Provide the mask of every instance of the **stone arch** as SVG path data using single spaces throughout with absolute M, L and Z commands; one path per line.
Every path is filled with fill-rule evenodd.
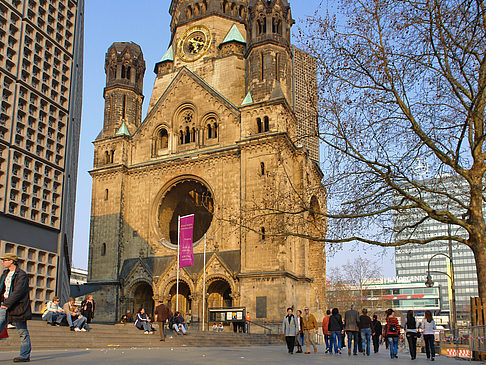
M 235 286 L 233 280 L 231 280 L 224 275 L 218 274 L 215 275 L 211 275 L 207 278 L 206 283 L 206 308 L 226 307 L 230 307 L 235 306 L 234 298 L 235 294 Z
M 192 281 L 185 278 L 179 278 L 179 310 L 184 316 L 187 312 L 192 310 L 192 296 L 194 292 L 194 287 Z M 172 278 L 165 286 L 163 290 L 163 300 L 168 302 L 168 306 L 174 314 L 176 310 L 177 296 L 176 298 L 177 288 L 176 289 L 177 282 L 177 278 Z
M 194 245 L 196 246 L 203 238 L 204 233 L 210 229 L 213 219 L 215 207 L 215 199 L 214 192 L 209 183 L 197 176 L 193 175 L 182 175 L 171 180 L 164 185 L 157 195 L 153 203 L 151 211 L 152 221 L 154 231 L 160 242 L 170 249 L 177 249 L 177 240 L 173 237 L 178 233 L 173 231 L 174 221 L 174 216 L 185 211 L 187 204 L 195 204 L 190 207 L 199 219 L 194 229 Z
M 148 279 L 140 278 L 131 283 L 127 291 L 131 303 L 128 307 L 135 315 L 142 305 L 145 309 L 146 313 L 153 315 L 154 305 L 153 296 L 154 298 L 154 292 L 152 284 Z
M 205 115 L 202 120 L 202 126 L 204 133 L 204 142 L 208 141 L 209 140 L 213 141 L 218 140 L 219 133 L 220 127 L 220 120 L 217 114 L 212 112 Z

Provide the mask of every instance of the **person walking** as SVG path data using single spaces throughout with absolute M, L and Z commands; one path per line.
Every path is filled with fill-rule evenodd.
M 409 352 L 412 360 L 416 360 L 416 348 L 418 335 L 416 319 L 415 318 L 412 310 L 408 310 L 404 323 L 404 327 L 409 347 Z
M 30 336 L 27 327 L 27 321 L 32 318 L 30 298 L 29 295 L 29 278 L 25 272 L 18 265 L 18 258 L 15 254 L 7 253 L 1 258 L 3 266 L 5 269 L 0 279 L 0 295 L 1 299 L 0 312 L 0 332 L 2 332 L 8 323 L 12 323 L 16 328 L 20 338 L 20 356 L 13 359 L 13 362 L 30 362 L 31 346 Z
M 322 324 L 322 329 L 324 337 L 326 348 L 325 353 L 327 353 L 329 352 L 330 344 L 330 333 L 328 328 L 329 326 L 329 321 L 331 313 L 330 309 L 326 311 L 326 315 L 323 319 Z
M 434 362 L 435 358 L 435 347 L 434 343 L 435 339 L 434 331 L 436 330 L 436 325 L 431 312 L 427 309 L 425 312 L 425 317 L 421 324 L 421 328 L 423 329 L 423 333 L 427 358 Z
M 362 310 L 362 314 L 359 318 L 359 325 L 360 333 L 362 344 L 362 349 L 363 355 L 369 356 L 370 355 L 371 333 L 372 335 L 371 328 L 371 319 L 367 314 L 367 310 L 368 309 L 364 308 Z
M 400 326 L 397 319 L 394 315 L 393 309 L 388 309 L 387 312 L 385 331 L 387 341 L 388 341 L 391 359 L 398 358 L 398 345 L 400 330 Z
M 355 309 L 355 305 L 353 304 L 348 311 L 345 312 L 344 321 L 344 329 L 348 338 L 348 344 L 347 342 L 348 350 L 348 356 L 351 355 L 351 344 L 353 341 L 353 355 L 357 355 L 358 344 L 359 324 L 359 313 Z
M 333 308 L 330 316 L 329 321 L 328 329 L 331 334 L 330 343 L 329 353 L 332 354 L 333 350 L 335 354 L 341 354 L 341 349 L 343 326 L 342 318 L 337 308 Z
M 159 300 L 159 304 L 155 309 L 156 320 L 158 324 L 160 333 L 160 341 L 165 341 L 165 325 L 166 321 L 170 319 L 172 317 L 172 313 L 168 307 L 164 304 L 162 300 Z
M 299 334 L 298 325 L 295 317 L 293 314 L 292 308 L 287 308 L 287 315 L 284 317 L 282 325 L 282 331 L 286 341 L 289 354 L 293 354 L 295 343 L 295 337 Z
M 382 334 L 382 325 L 380 321 L 378 319 L 376 313 L 375 315 L 374 313 L 373 318 L 371 325 L 372 335 L 372 340 L 374 349 L 374 353 L 378 353 L 379 351 L 379 346 L 380 338 Z
M 296 341 L 297 349 L 296 353 L 302 353 L 302 347 L 304 343 L 303 321 L 302 318 L 302 312 L 301 310 L 297 310 L 297 315 L 296 319 L 299 333 L 296 337 Z
M 88 295 L 85 300 L 81 303 L 81 314 L 87 318 L 87 324 L 91 323 L 91 322 L 94 317 L 95 307 L 95 303 L 92 295 Z
M 314 315 L 310 313 L 309 307 L 305 307 L 304 309 L 303 324 L 303 328 L 306 346 L 306 350 L 305 354 L 310 354 L 310 343 L 312 345 L 316 354 L 317 350 L 314 340 L 315 333 L 318 328 L 316 319 Z

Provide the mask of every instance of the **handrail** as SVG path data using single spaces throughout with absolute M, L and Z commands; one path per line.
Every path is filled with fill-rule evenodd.
M 253 324 L 264 329 L 269 331 L 271 334 L 272 330 L 271 328 L 270 328 L 255 322 L 251 321 L 252 320 L 248 321 L 248 320 L 245 322 L 252 324 Z

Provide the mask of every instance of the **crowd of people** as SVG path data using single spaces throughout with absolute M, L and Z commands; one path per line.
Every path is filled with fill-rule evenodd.
M 411 360 L 415 360 L 417 352 L 417 339 L 423 335 L 427 359 L 434 361 L 435 357 L 434 336 L 436 326 L 431 311 L 425 311 L 425 318 L 419 323 L 416 319 L 412 310 L 408 311 L 402 329 L 393 309 L 388 309 L 385 314 L 386 316 L 383 325 L 376 314 L 370 317 L 366 308 L 362 308 L 361 315 L 353 304 L 344 314 L 344 320 L 337 307 L 327 311 L 322 321 L 322 329 L 326 348 L 325 353 L 341 355 L 343 347 L 347 347 L 348 356 L 355 356 L 361 353 L 365 356 L 370 356 L 372 344 L 374 353 L 379 353 L 380 343 L 384 342 L 390 354 L 391 359 L 398 359 L 398 345 L 400 336 L 405 336 L 408 343 Z M 304 307 L 304 314 L 298 309 L 295 316 L 292 308 L 288 308 L 282 323 L 282 332 L 285 337 L 289 354 L 293 354 L 296 346 L 296 353 L 302 353 L 304 344 L 306 348 L 305 354 L 310 354 L 310 346 L 312 345 L 314 352 L 318 352 L 314 341 L 318 326 L 315 316 L 309 312 L 309 307 Z
M 69 299 L 61 308 L 60 303 L 60 298 L 56 296 L 51 301 L 47 302 L 42 311 L 42 320 L 46 321 L 48 325 L 57 326 L 65 325 L 69 327 L 71 331 L 82 332 L 90 331 L 89 325 L 94 317 L 95 305 L 92 295 L 88 295 L 85 300 L 83 300 L 80 306 L 77 306 L 75 302 L 75 298 L 71 297 Z

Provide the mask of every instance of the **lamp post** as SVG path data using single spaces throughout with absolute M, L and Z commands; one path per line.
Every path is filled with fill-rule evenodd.
M 429 259 L 428 263 L 427 274 L 427 278 L 425 284 L 428 287 L 433 287 L 434 283 L 430 274 L 433 273 L 442 274 L 448 276 L 451 282 L 451 287 L 450 310 L 450 325 L 455 337 L 456 323 L 457 318 L 456 307 L 455 285 L 454 278 L 454 274 L 452 258 L 452 245 L 449 239 L 449 255 L 443 253 L 439 253 L 435 254 Z M 437 271 L 431 271 L 430 266 L 431 260 L 435 257 L 440 255 L 444 256 L 449 259 L 450 263 L 450 274 L 445 272 Z

